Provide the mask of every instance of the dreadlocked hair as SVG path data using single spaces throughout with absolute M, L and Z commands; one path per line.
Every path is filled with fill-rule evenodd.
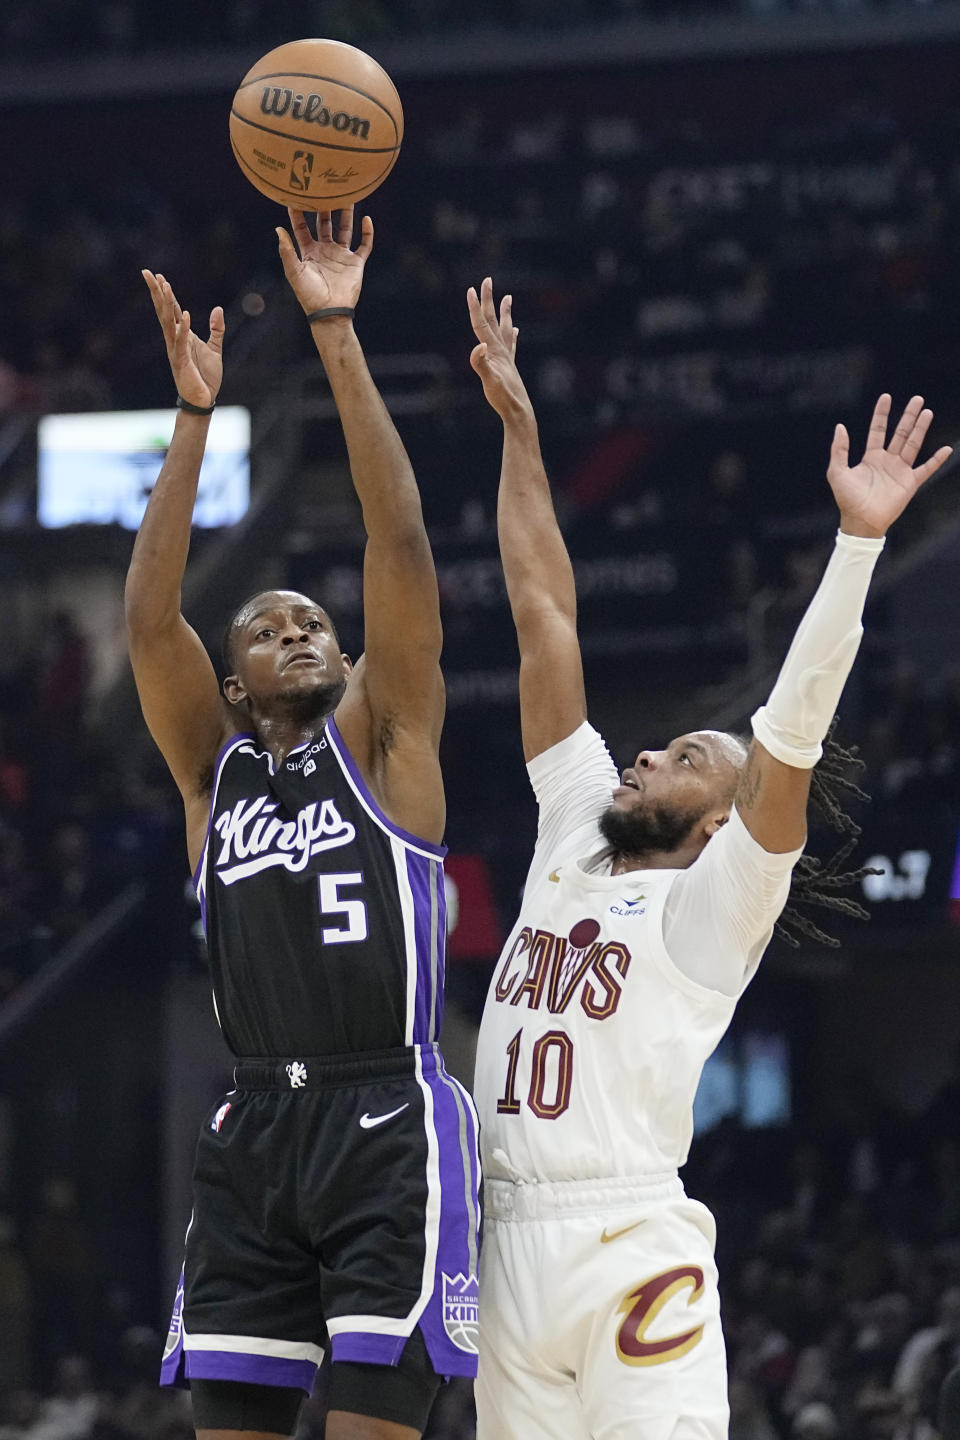
M 840 847 L 828 860 L 802 855 L 794 868 L 786 905 L 773 932 L 793 948 L 799 948 L 802 937 L 835 949 L 842 943 L 822 929 L 803 909 L 810 908 L 831 911 L 863 920 L 870 919 L 869 912 L 857 901 L 838 893 L 858 883 L 867 875 L 881 873 L 869 866 L 847 871 L 844 867 L 856 846 L 862 828 L 843 808 L 842 800 L 852 798 L 869 803 L 870 796 L 851 777 L 865 767 L 856 747 L 844 748 L 833 738 L 837 721 L 834 717 L 824 743 L 822 757 L 811 773 L 810 805 L 834 831 L 846 837 Z

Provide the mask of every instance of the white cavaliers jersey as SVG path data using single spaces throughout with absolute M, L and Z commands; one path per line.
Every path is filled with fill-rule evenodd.
M 598 822 L 620 779 L 601 737 L 586 724 L 528 767 L 540 801 L 540 832 L 519 915 L 492 977 L 478 1041 L 475 1095 L 480 1114 L 484 1173 L 493 1177 L 548 1181 L 668 1175 L 685 1162 L 692 1134 L 692 1107 L 702 1068 L 729 1025 L 739 996 L 751 978 L 788 893 L 790 872 L 798 854 L 769 856 L 749 835 L 736 813 L 688 870 L 653 869 L 612 876 Z M 698 904 L 717 916 L 717 944 L 734 945 L 743 962 L 733 994 L 722 993 L 677 967 L 664 942 L 664 910 L 679 879 L 685 905 L 696 890 Z

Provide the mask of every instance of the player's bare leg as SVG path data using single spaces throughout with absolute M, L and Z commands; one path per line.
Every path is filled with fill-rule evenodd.
M 226 1429 L 196 1429 L 197 1440 L 289 1440 L 288 1436 L 272 1432 Z
M 404 1425 L 340 1411 L 329 1413 L 326 1424 L 326 1440 L 418 1440 L 422 1432 Z M 196 1431 L 197 1440 L 289 1440 L 289 1437 L 275 1432 L 260 1432 L 244 1430 L 220 1430 L 202 1429 Z
M 326 1425 L 326 1440 L 419 1440 L 422 1432 L 416 1429 L 396 1423 L 341 1411 L 331 1411 L 328 1415 Z

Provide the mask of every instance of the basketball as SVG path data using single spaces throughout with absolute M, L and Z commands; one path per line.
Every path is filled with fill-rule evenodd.
M 245 175 L 260 192 L 281 204 L 305 210 L 335 210 L 363 199 L 381 184 L 395 164 L 403 136 L 403 114 L 398 92 L 384 69 L 366 53 L 350 45 L 327 39 L 305 39 L 286 43 L 265 54 L 244 77 L 233 100 L 229 124 L 232 149 Z

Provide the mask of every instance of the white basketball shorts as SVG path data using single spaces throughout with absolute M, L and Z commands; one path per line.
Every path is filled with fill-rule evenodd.
M 714 1258 L 715 1224 L 706 1206 L 687 1198 L 676 1175 L 659 1179 L 518 1183 L 488 1179 L 485 1184 L 485 1231 L 481 1262 L 477 1440 L 727 1440 L 728 1426 L 726 1363 Z

